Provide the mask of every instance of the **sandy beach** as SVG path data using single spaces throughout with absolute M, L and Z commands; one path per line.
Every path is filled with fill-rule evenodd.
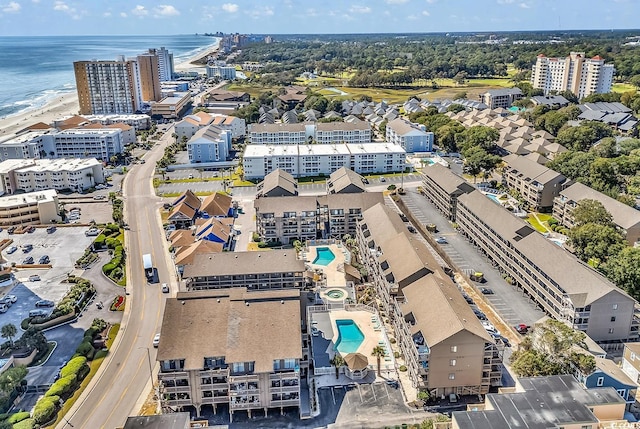
M 45 105 L 39 108 L 30 110 L 0 119 L 0 138 L 14 133 L 38 122 L 43 122 L 49 124 L 55 119 L 69 115 L 77 114 L 79 109 L 78 97 L 75 91 L 57 97 Z
M 206 50 L 199 54 L 192 57 L 181 63 L 174 65 L 174 69 L 178 72 L 183 71 L 196 71 L 201 72 L 205 67 L 204 65 L 196 63 L 198 61 L 216 53 L 219 50 L 222 39 L 220 39 L 217 43 L 210 45 Z

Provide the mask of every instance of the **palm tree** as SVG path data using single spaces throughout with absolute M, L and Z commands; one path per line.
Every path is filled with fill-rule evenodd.
M 4 338 L 5 338 L 9 339 L 12 349 L 13 347 L 13 338 L 17 333 L 17 329 L 15 325 L 11 324 L 5 324 L 0 330 L 0 335 Z
M 373 348 L 372 352 L 372 356 L 375 356 L 377 359 L 377 371 L 378 377 L 381 377 L 381 358 L 385 356 L 386 352 L 385 348 L 379 345 Z
M 340 378 L 339 377 L 340 368 L 346 363 L 340 354 L 336 352 L 333 358 L 332 358 L 330 362 L 335 368 L 336 379 Z

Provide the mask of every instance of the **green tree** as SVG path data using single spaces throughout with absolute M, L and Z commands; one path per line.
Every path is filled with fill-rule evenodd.
M 461 133 L 456 135 L 456 142 L 460 148 L 464 151 L 474 147 L 478 147 L 487 150 L 492 149 L 499 137 L 499 132 L 495 128 L 484 126 L 474 126 L 466 129 Z
M 12 349 L 14 344 L 12 339 L 16 336 L 17 332 L 17 329 L 15 325 L 11 324 L 4 324 L 0 330 L 0 336 L 1 334 L 2 338 L 6 338 L 9 339 Z
M 602 203 L 596 200 L 588 199 L 580 200 L 573 212 L 574 224 L 577 226 L 581 226 L 590 223 L 599 224 L 605 226 L 613 226 L 612 217 L 611 213 L 608 212 Z
M 385 355 L 386 351 L 385 350 L 382 346 L 375 346 L 372 351 L 372 356 L 376 357 L 377 363 L 377 371 L 378 377 L 381 377 L 381 360 Z
M 557 137 L 556 142 L 574 150 L 585 151 L 591 148 L 591 146 L 601 139 L 607 137 L 611 137 L 613 133 L 609 126 L 600 122 L 592 121 L 584 121 L 581 125 L 574 127 L 568 127 L 559 131 Z
M 613 256 L 620 252 L 625 246 L 623 238 L 619 232 L 612 226 L 606 226 L 594 223 L 587 223 L 583 225 L 574 227 L 569 232 L 570 243 L 578 257 L 586 262 L 592 261 L 597 266 L 601 263 L 606 262 L 610 256 Z
M 617 156 L 617 144 L 615 138 L 611 137 L 606 137 L 608 138 L 603 139 L 597 144 L 592 147 L 589 151 L 596 155 L 597 157 L 606 158 L 613 158 Z
M 502 159 L 498 156 L 490 154 L 480 147 L 472 147 L 469 149 L 464 151 L 463 154 L 465 158 L 464 163 L 463 170 L 474 177 L 474 184 L 476 180 L 476 176 L 483 172 L 486 176 L 498 166 Z
M 640 75 L 634 75 L 629 79 L 629 83 L 630 83 L 637 88 L 635 89 L 640 89 Z
M 19 386 L 21 382 L 26 376 L 28 372 L 27 368 L 21 364 L 20 366 L 12 367 L 0 374 L 0 390 L 7 395 L 11 394 L 15 388 Z
M 329 102 L 324 96 L 320 95 L 313 95 L 308 97 L 304 104 L 305 109 L 308 110 L 312 109 L 324 113 L 326 113 Z
M 335 367 L 335 371 L 336 379 L 339 379 L 340 369 L 343 365 L 344 366 L 345 362 L 343 358 L 340 354 L 340 353 L 336 352 L 333 357 L 330 361 L 331 365 Z
M 458 113 L 458 112 L 466 110 L 465 107 L 460 104 L 454 103 L 447 107 L 447 112 L 449 112 Z
M 616 255 L 611 257 L 604 267 L 605 274 L 611 281 L 624 290 L 637 300 L 640 299 L 640 248 L 626 247 Z

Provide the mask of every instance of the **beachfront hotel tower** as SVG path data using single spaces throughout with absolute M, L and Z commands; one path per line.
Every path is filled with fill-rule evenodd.
M 571 52 L 567 58 L 549 58 L 540 53 L 532 69 L 531 83 L 534 88 L 542 89 L 546 96 L 551 91 L 563 91 L 568 90 L 574 93 L 579 99 L 594 93 L 610 93 L 615 70 L 613 65 L 605 64 L 605 60 L 601 57 L 586 58 L 584 52 Z
M 158 56 L 151 53 L 146 53 L 133 58 L 126 59 L 121 55 L 113 61 L 97 60 L 73 62 L 81 115 L 92 114 L 130 114 L 141 110 L 143 102 L 156 101 L 161 99 L 159 67 Z

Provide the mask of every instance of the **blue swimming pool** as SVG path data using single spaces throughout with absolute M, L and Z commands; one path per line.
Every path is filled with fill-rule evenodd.
M 363 334 L 355 322 L 350 319 L 344 319 L 340 320 L 336 320 L 336 324 L 339 334 L 334 349 L 344 354 L 355 353 L 363 342 L 364 338 Z
M 330 263 L 335 259 L 335 255 L 333 253 L 329 248 L 325 247 L 320 247 L 316 249 L 317 255 L 313 262 L 313 264 L 321 265 L 326 266 Z

